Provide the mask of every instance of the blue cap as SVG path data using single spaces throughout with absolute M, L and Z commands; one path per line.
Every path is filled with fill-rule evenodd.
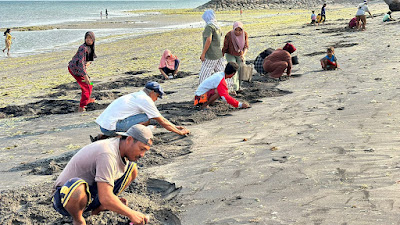
M 152 90 L 153 90 L 158 93 L 161 99 L 164 94 L 163 90 L 161 86 L 158 82 L 153 81 L 149 81 L 145 86 L 145 88 Z

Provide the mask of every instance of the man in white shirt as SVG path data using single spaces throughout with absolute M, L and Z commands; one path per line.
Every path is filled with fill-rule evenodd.
M 162 98 L 164 93 L 159 83 L 155 82 L 148 82 L 143 90 L 141 91 L 125 95 L 113 101 L 101 114 L 96 120 L 96 123 L 100 125 L 100 129 L 103 134 L 93 138 L 91 137 L 92 141 L 109 137 L 116 136 L 116 132 L 125 132 L 133 125 L 138 124 L 147 125 L 150 123 L 150 119 L 154 119 L 162 126 L 166 129 L 181 135 L 187 135 L 190 131 L 182 126 L 176 126 L 161 115 L 154 103 L 158 98 Z
M 367 0 L 364 0 L 364 2 L 358 5 L 358 9 L 356 14 L 357 22 L 357 27 L 356 25 L 357 30 L 359 29 L 360 25 L 360 20 L 362 23 L 362 30 L 365 30 L 366 23 L 366 19 L 365 12 L 368 12 L 370 15 L 372 19 L 373 17 L 368 8 L 367 4 L 368 4 Z

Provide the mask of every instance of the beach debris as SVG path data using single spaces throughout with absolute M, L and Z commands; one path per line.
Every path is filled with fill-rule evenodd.
M 376 78 L 373 80 L 380 81 L 383 79 L 381 78 Z
M 278 150 L 278 147 L 274 146 L 270 148 L 271 151 L 275 151 Z
M 248 141 L 248 140 L 249 139 L 245 138 L 241 141 L 245 142 Z
M 368 149 L 365 149 L 364 152 L 372 152 L 376 151 L 372 148 Z
M 337 110 L 344 110 L 346 108 L 344 107 L 341 107 L 337 108 Z
M 288 160 L 287 156 L 284 156 L 280 157 L 276 157 L 272 158 L 272 161 L 277 161 L 281 163 L 284 163 L 288 161 Z
M 149 178 L 147 181 L 147 190 L 149 193 L 153 193 L 160 194 L 163 199 L 167 201 L 168 201 L 174 198 L 179 194 L 182 189 L 182 187 L 176 187 L 175 183 L 171 183 L 167 181 L 158 179 Z

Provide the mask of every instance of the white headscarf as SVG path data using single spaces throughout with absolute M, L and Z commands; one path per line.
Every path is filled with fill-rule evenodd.
M 213 24 L 218 30 L 219 28 L 214 11 L 211 9 L 207 10 L 206 10 L 202 16 L 202 18 L 206 23 L 207 24 Z

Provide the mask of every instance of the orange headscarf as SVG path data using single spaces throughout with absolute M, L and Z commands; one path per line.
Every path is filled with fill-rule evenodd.
M 166 67 L 171 70 L 175 70 L 175 61 L 177 58 L 176 56 L 172 54 L 170 50 L 166 49 L 164 52 L 162 57 L 160 61 L 159 69 Z

